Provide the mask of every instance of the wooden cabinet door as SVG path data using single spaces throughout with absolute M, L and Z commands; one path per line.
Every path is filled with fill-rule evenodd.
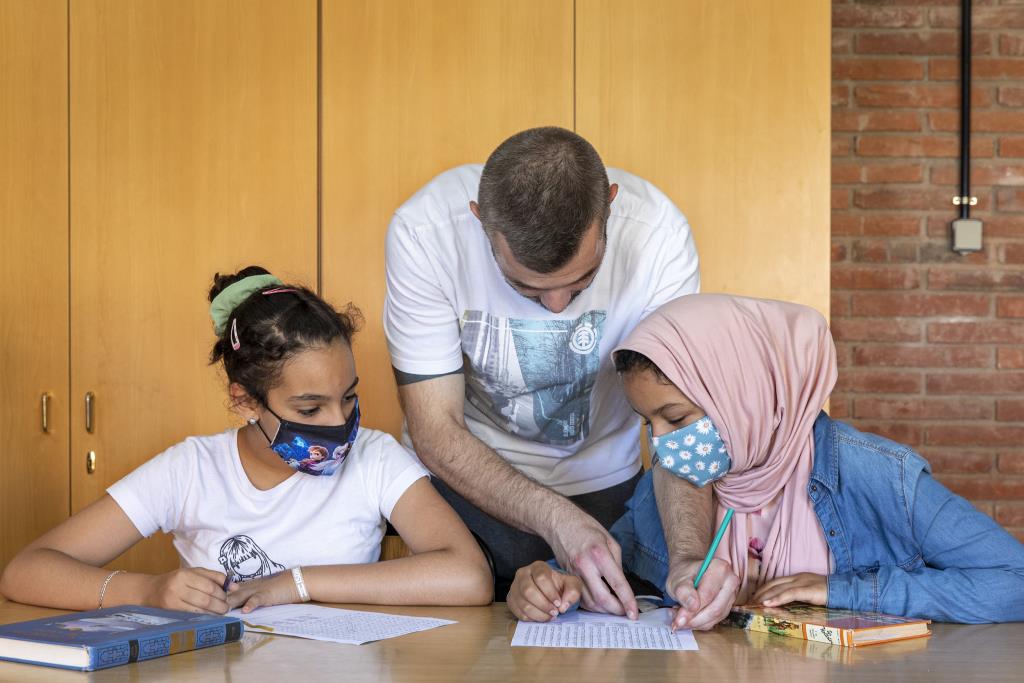
M 67 4 L 65 0 L 0 0 L 0 271 L 4 276 L 0 294 L 0 508 L 0 569 L 25 545 L 68 516 L 68 217 Z M 48 430 L 42 430 L 42 394 L 47 394 Z
M 261 264 L 283 277 L 315 284 L 317 256 L 317 0 L 183 1 L 80 0 L 70 4 L 71 92 L 71 457 L 72 511 L 76 511 L 104 494 L 106 487 L 158 453 L 190 435 L 218 432 L 236 423 L 228 409 L 224 377 L 206 362 L 214 339 L 206 297 L 214 271 L 231 272 L 250 264 Z M 176 567 L 178 559 L 166 539 L 149 540 L 115 562 L 119 568 L 156 572 Z M 95 394 L 94 432 L 85 431 L 85 393 Z M 96 453 L 96 472 L 86 473 L 87 453 Z
M 398 434 L 402 421 L 381 321 L 385 291 L 384 244 L 387 225 L 394 210 L 436 174 L 462 163 L 482 163 L 501 141 L 519 130 L 542 125 L 573 126 L 573 1 L 563 0 L 324 0 L 322 5 L 323 87 L 322 137 L 322 264 L 323 294 L 336 305 L 351 301 L 362 309 L 367 323 L 354 341 L 366 424 Z
M 754 2 L 747 0 L 578 0 L 576 7 L 576 130 L 594 144 L 608 164 L 630 170 L 655 183 L 679 205 L 692 224 L 701 260 L 702 290 L 793 300 L 810 305 L 827 314 L 829 309 L 830 83 L 830 3 L 813 0 Z

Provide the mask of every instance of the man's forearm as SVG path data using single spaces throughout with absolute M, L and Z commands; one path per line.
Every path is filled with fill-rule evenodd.
M 703 560 L 710 543 L 713 523 L 713 499 L 711 487 L 698 488 L 656 465 L 653 474 L 656 501 L 669 553 L 670 564 L 675 561 Z
M 448 485 L 475 506 L 511 526 L 547 537 L 551 520 L 556 517 L 559 511 L 573 504 L 564 497 L 527 477 L 511 466 L 497 453 L 462 426 L 453 426 L 443 430 L 433 429 L 430 437 L 417 439 L 416 431 L 410 430 L 418 456 L 425 465 Z
M 540 535 L 551 543 L 556 525 L 572 519 L 579 511 L 569 500 L 520 473 L 503 459 L 500 455 L 470 432 L 464 421 L 464 404 L 465 388 L 463 376 L 457 373 L 399 385 L 399 395 L 415 450 L 421 461 L 449 486 L 472 504 L 495 518 L 519 529 Z

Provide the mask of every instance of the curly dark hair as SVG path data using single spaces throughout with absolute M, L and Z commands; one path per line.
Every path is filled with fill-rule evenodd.
M 655 374 L 660 381 L 668 381 L 667 378 L 657 365 L 646 356 L 636 351 L 628 349 L 623 349 L 613 353 L 613 358 L 616 371 L 621 374 L 626 374 L 648 370 Z
M 240 385 L 253 397 L 265 405 L 268 392 L 278 381 L 282 367 L 287 360 L 305 349 L 323 347 L 340 338 L 348 345 L 362 320 L 361 312 L 350 303 L 342 312 L 337 310 L 309 289 L 300 285 L 267 285 L 250 296 L 231 312 L 224 330 L 214 345 L 210 355 L 210 364 L 222 362 L 229 381 Z M 250 266 L 230 275 L 215 274 L 208 298 L 210 302 L 227 287 L 249 276 L 269 274 L 268 270 L 259 266 Z M 230 338 L 233 321 L 241 344 L 238 350 L 233 349 Z M 276 288 L 286 288 L 294 291 L 265 296 L 261 293 Z

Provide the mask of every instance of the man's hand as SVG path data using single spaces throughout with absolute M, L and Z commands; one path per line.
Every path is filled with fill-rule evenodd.
M 750 600 L 751 604 L 760 604 L 771 607 L 779 606 L 794 602 L 803 602 L 815 605 L 826 606 L 828 597 L 828 582 L 826 576 L 812 573 L 799 573 L 794 575 L 772 579 L 762 586 Z
M 733 572 L 730 564 L 720 559 L 713 559 L 701 580 L 698 588 L 694 589 L 693 582 L 703 562 L 699 561 L 678 562 L 670 566 L 670 570 L 666 581 L 666 592 L 680 604 L 673 619 L 672 629 L 687 628 L 698 630 L 709 630 L 726 617 L 734 604 L 740 585 L 739 579 Z
M 635 598 L 621 567 L 621 553 L 619 545 L 597 521 L 570 503 L 553 516 L 549 533 L 544 535 L 554 551 L 559 564 L 569 572 L 582 578 L 585 584 L 581 604 L 586 610 L 626 616 L 633 620 L 639 616 Z
M 628 616 L 635 619 L 638 615 L 636 601 L 621 569 L 621 553 L 618 545 L 598 522 L 564 497 L 520 473 L 467 429 L 464 420 L 465 380 L 463 374 L 453 374 L 399 386 L 399 393 L 416 453 L 424 464 L 470 503 L 497 519 L 516 528 L 538 534 L 548 542 L 561 566 L 585 581 L 582 604 L 589 610 Z

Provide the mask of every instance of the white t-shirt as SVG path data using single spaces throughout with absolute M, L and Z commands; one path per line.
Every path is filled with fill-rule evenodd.
M 419 375 L 440 375 L 464 369 L 466 381 L 465 416 L 469 430 L 527 476 L 567 496 L 605 489 L 628 479 L 639 470 L 638 423 L 618 385 L 610 353 L 641 319 L 665 302 L 699 290 L 698 257 L 686 218 L 657 187 L 625 171 L 608 168 L 609 181 L 620 186 L 611 207 L 605 256 L 594 280 L 562 313 L 554 314 L 516 292 L 506 281 L 494 259 L 488 239 L 468 205 L 477 195 L 482 165 L 466 165 L 448 171 L 435 178 L 397 210 L 389 226 L 386 244 L 387 292 L 383 318 L 393 366 L 401 372 Z
M 191 437 L 161 453 L 111 486 L 108 491 L 143 536 L 150 536 L 159 529 L 172 535 L 183 566 L 225 571 L 238 581 L 263 577 L 297 566 L 369 563 L 377 560 L 386 520 L 403 493 L 427 472 L 405 448 L 387 434 L 363 427 L 339 471 L 331 476 L 313 476 L 298 472 L 270 490 L 255 489 L 242 468 L 237 447 L 237 428 L 213 436 Z

